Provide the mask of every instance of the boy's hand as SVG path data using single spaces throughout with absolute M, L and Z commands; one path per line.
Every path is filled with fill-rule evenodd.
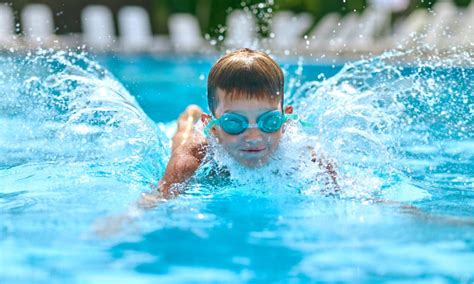
M 104 239 L 116 237 L 128 232 L 135 231 L 139 229 L 136 223 L 144 211 L 144 210 L 151 209 L 162 203 L 166 202 L 169 197 L 164 196 L 162 193 L 155 191 L 148 193 L 142 193 L 141 198 L 138 202 L 130 207 L 128 211 L 117 215 L 112 215 L 99 218 L 92 224 L 92 228 L 91 230 L 94 235 Z
M 178 148 L 185 145 L 192 143 L 200 143 L 204 139 L 203 135 L 195 131 L 195 124 L 200 118 L 203 112 L 197 105 L 189 105 L 186 109 L 179 117 L 177 123 L 177 131 L 172 140 L 172 153 Z
M 116 237 L 126 232 L 136 228 L 133 221 L 135 217 L 127 213 L 125 214 L 108 216 L 97 219 L 92 225 L 91 232 L 92 230 L 93 235 L 97 236 L 103 239 L 106 239 Z
M 208 143 L 207 139 L 200 133 L 195 130 L 195 124 L 200 118 L 203 113 L 201 109 L 195 105 L 190 105 L 180 116 L 178 120 L 178 130 L 172 140 L 172 153 L 167 165 L 163 178 L 159 181 L 159 191 L 164 198 L 172 198 L 180 192 L 172 191 L 173 187 L 184 182 L 193 175 L 201 163 L 207 151 Z

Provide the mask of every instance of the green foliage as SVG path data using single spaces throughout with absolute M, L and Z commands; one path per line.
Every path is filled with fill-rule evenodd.
M 414 0 L 416 1 L 411 1 L 411 5 L 412 7 L 421 8 L 430 8 L 434 6 L 437 2 L 444 1 L 442 0 Z M 471 0 L 453 0 L 454 3 L 459 7 L 467 7 L 473 1 Z
M 455 2 L 457 6 L 461 7 L 465 7 L 469 6 L 469 5 L 471 2 L 471 0 L 454 0 L 454 2 Z
M 189 13 L 197 16 L 200 24 L 203 35 L 207 34 L 212 38 L 218 38 L 222 35 L 225 35 L 225 28 L 227 15 L 237 9 L 245 9 L 253 13 L 256 17 L 258 25 L 258 32 L 263 36 L 267 36 L 269 32 L 268 28 L 270 23 L 271 17 L 275 12 L 288 10 L 297 13 L 305 12 L 311 14 L 315 20 L 314 24 L 327 14 L 333 12 L 344 14 L 351 12 L 362 12 L 366 5 L 366 0 L 151 0 L 153 12 L 151 16 L 153 23 L 155 32 L 162 33 L 167 33 L 167 20 L 170 14 L 177 13 Z
M 360 12 L 366 7 L 366 0 L 272 0 L 243 0 L 239 1 L 233 0 L 152 0 L 152 5 L 154 14 L 152 18 L 154 19 L 155 30 L 159 32 L 166 32 L 166 20 L 171 13 L 190 13 L 198 16 L 199 21 L 204 34 L 209 34 L 213 36 L 221 34 L 225 25 L 227 15 L 232 11 L 236 9 L 248 9 L 257 15 L 261 14 L 259 10 L 271 8 L 271 12 L 283 10 L 289 10 L 296 13 L 305 12 L 312 14 L 316 21 L 328 13 L 333 12 L 338 12 L 343 14 L 355 11 Z M 265 27 L 269 23 L 262 17 L 257 17 L 259 23 L 263 28 L 260 33 L 265 34 Z
M 355 11 L 359 13 L 365 9 L 368 0 L 0 0 L 0 3 L 9 3 L 15 11 L 15 22 L 20 24 L 20 14 L 24 6 L 31 3 L 40 3 L 47 4 L 52 10 L 55 16 L 54 20 L 59 34 L 74 32 L 75 33 L 81 32 L 80 21 L 80 11 L 88 5 L 94 4 L 107 5 L 115 15 L 120 8 L 126 5 L 141 5 L 149 11 L 155 33 L 164 34 L 168 33 L 168 17 L 174 13 L 189 13 L 197 16 L 203 33 L 216 37 L 223 34 L 227 16 L 232 11 L 236 9 L 246 9 L 255 13 L 260 27 L 260 33 L 265 36 L 268 32 L 267 28 L 272 14 L 278 11 L 287 10 L 297 13 L 303 12 L 310 13 L 315 20 L 315 24 L 328 13 L 335 12 L 342 14 L 351 13 Z M 445 0 L 410 0 L 410 5 L 407 10 L 395 14 L 393 18 L 406 16 L 414 10 L 420 8 L 431 8 L 436 2 Z M 474 0 L 453 0 L 458 7 L 468 7 Z

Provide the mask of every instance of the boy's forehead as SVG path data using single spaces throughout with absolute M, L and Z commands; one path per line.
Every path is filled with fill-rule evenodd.
M 232 103 L 238 101 L 261 102 L 265 104 L 272 103 L 270 104 L 276 103 L 280 103 L 281 97 L 279 94 L 264 94 L 264 93 L 257 95 L 251 95 L 247 93 L 234 91 L 232 92 L 227 92 L 217 87 L 217 99 L 218 103 L 222 102 L 227 103 Z
M 279 99 L 265 99 L 247 96 L 246 94 L 236 95 L 230 95 L 225 93 L 218 92 L 218 101 L 216 109 L 216 114 L 219 116 L 226 112 L 249 113 L 267 111 L 276 109 L 280 109 L 281 104 Z

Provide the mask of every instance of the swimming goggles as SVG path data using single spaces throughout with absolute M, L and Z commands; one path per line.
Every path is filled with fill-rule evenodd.
M 298 120 L 297 115 L 293 114 L 285 114 L 278 110 L 275 110 L 264 113 L 258 117 L 255 124 L 249 124 L 248 120 L 245 116 L 235 113 L 225 113 L 219 118 L 212 119 L 205 128 L 204 131 L 205 135 L 209 137 L 209 131 L 213 126 L 218 125 L 222 128 L 222 130 L 231 135 L 238 135 L 244 132 L 249 128 L 257 128 L 263 132 L 268 133 L 273 133 L 278 131 L 281 127 L 283 123 L 290 119 L 294 120 Z M 307 124 L 300 121 L 303 125 Z

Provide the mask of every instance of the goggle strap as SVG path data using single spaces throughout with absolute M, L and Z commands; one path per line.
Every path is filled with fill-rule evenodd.
M 299 120 L 298 116 L 295 114 L 285 114 L 285 120 L 284 120 L 285 122 L 289 119 L 293 120 L 297 121 L 295 120 Z
M 299 119 L 298 115 L 294 114 L 285 114 L 285 121 L 289 120 L 290 119 L 296 121 L 297 121 L 304 127 L 311 128 L 315 128 L 316 126 L 316 124 L 304 121 L 300 119 Z
M 211 128 L 215 125 L 217 124 L 217 119 L 212 119 L 207 125 L 204 129 L 204 133 L 206 137 L 209 137 L 209 133 Z
M 309 128 L 316 128 L 316 124 L 310 122 L 302 121 L 304 120 L 299 120 L 300 124 L 304 127 Z

